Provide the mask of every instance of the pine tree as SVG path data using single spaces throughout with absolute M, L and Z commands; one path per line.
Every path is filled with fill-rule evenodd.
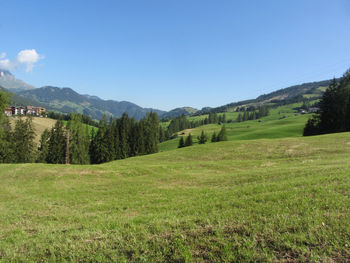
M 69 132 L 69 153 L 70 163 L 75 164 L 87 164 L 90 162 L 89 151 L 89 143 L 90 145 L 87 127 L 84 127 L 82 121 L 81 116 L 72 113 L 68 122 L 67 127 L 67 132 Z
M 48 162 L 46 163 L 64 164 L 65 162 L 66 146 L 66 130 L 64 124 L 62 120 L 58 120 L 54 126 L 51 130 L 49 136 L 50 137 L 48 147 L 48 152 L 46 160 Z
M 185 147 L 185 144 L 183 136 L 181 136 L 179 141 L 178 148 L 182 148 Z
M 5 163 L 12 162 L 13 156 L 13 154 L 11 144 L 11 128 L 9 122 L 4 113 L 5 109 L 8 104 L 8 99 L 6 93 L 0 91 L 0 163 Z
M 21 117 L 16 121 L 14 130 L 12 134 L 12 146 L 14 157 L 14 162 L 20 163 L 24 163 L 33 162 L 36 158 L 36 146 L 34 141 L 35 137 L 35 132 L 33 127 L 31 118 L 26 118 L 24 121 Z
M 42 163 L 46 163 L 46 161 L 49 151 L 49 147 L 50 133 L 48 129 L 45 129 L 41 136 L 39 144 L 39 152 L 37 160 L 37 162 Z
M 125 113 L 124 113 L 119 121 L 119 155 L 120 159 L 124 159 L 128 157 L 129 151 L 130 151 L 128 142 L 129 130 L 129 118 L 127 114 Z
M 193 144 L 192 136 L 190 132 L 186 139 L 185 144 L 185 146 L 192 146 Z
M 201 144 L 205 144 L 207 140 L 207 138 L 203 130 L 202 130 L 201 134 L 198 138 L 198 143 Z
M 93 139 L 92 139 L 90 147 L 90 151 L 91 163 L 99 164 L 100 163 L 106 162 L 111 160 L 109 149 L 109 145 L 110 143 L 106 135 L 107 130 L 107 126 L 106 117 L 104 117 L 99 123 L 99 127 L 97 132 Z
M 225 125 L 223 125 L 217 137 L 217 141 L 227 141 L 227 137 Z

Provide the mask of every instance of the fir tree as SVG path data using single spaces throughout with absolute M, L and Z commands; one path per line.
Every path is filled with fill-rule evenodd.
M 66 146 L 66 130 L 64 124 L 62 120 L 58 120 L 54 126 L 51 130 L 49 136 L 50 137 L 48 145 L 48 152 L 46 160 L 48 162 L 46 163 L 64 164 L 65 162 Z
M 190 132 L 186 139 L 185 144 L 185 146 L 192 146 L 193 144 L 192 136 Z
M 81 116 L 72 113 L 68 122 L 67 127 L 67 132 L 69 132 L 69 153 L 70 163 L 75 164 L 87 164 L 90 162 L 89 151 L 89 143 L 90 145 L 87 127 L 84 127 L 82 121 Z
M 12 146 L 13 152 L 14 162 L 20 163 L 24 163 L 33 162 L 36 158 L 36 146 L 34 141 L 35 137 L 35 132 L 33 127 L 31 118 L 26 118 L 24 121 L 21 117 L 16 121 L 14 130 L 12 134 Z
M 227 141 L 227 137 L 225 125 L 223 125 L 217 137 L 217 141 Z
M 205 134 L 203 130 L 202 130 L 201 134 L 198 138 L 198 143 L 201 144 L 205 144 L 207 140 L 207 136 Z
M 178 148 L 182 148 L 185 147 L 185 144 L 183 136 L 181 136 L 179 141 Z
M 45 129 L 41 136 L 39 144 L 39 149 L 38 147 L 39 152 L 37 160 L 37 162 L 42 163 L 46 163 L 46 161 L 49 151 L 49 147 L 50 133 L 48 129 Z

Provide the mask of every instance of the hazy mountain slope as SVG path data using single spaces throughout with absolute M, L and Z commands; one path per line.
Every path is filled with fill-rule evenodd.
M 29 105 L 34 106 L 41 106 L 41 103 L 35 100 L 29 99 L 18 95 L 1 86 L 0 85 L 0 90 L 6 93 L 8 98 L 8 102 L 10 105 L 25 106 Z
M 209 112 L 222 112 L 230 110 L 240 106 L 247 106 L 252 105 L 256 106 L 269 103 L 270 104 L 276 104 L 276 105 L 293 103 L 297 102 L 301 102 L 309 98 L 316 99 L 321 97 L 326 87 L 330 84 L 331 80 L 325 80 L 323 81 L 313 82 L 296 85 L 282 89 L 266 94 L 261 95 L 255 99 L 248 100 L 236 102 L 213 108 L 203 109 L 194 114 L 197 115 L 205 114 Z
M 164 118 L 162 119 L 175 118 L 182 115 L 190 115 L 196 113 L 198 110 L 194 108 L 190 107 L 182 107 L 180 108 L 176 108 L 170 111 L 165 113 L 160 117 Z
M 48 86 L 41 88 L 19 92 L 18 94 L 23 97 L 38 101 L 48 108 L 49 110 L 53 110 L 65 113 L 76 112 L 83 113 L 95 119 L 100 119 L 105 115 L 112 115 L 115 117 L 120 117 L 124 112 L 138 120 L 145 116 L 147 112 L 153 111 L 158 113 L 160 115 L 164 113 L 164 111 L 153 109 L 145 109 L 133 103 L 124 101 L 103 100 L 95 96 L 82 95 L 69 88 L 61 88 Z
M 11 91 L 16 92 L 20 91 L 25 90 L 35 89 L 35 87 L 26 83 L 19 79 L 18 79 L 8 71 L 0 69 L 0 86 L 1 86 Z

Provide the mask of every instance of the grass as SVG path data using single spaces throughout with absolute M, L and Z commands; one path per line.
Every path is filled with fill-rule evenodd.
M 349 162 L 350 146 L 350 132 L 312 137 L 231 141 L 195 146 L 93 166 L 75 166 L 32 164 L 14 164 L 0 165 L 0 262 L 226 262 L 350 262 L 350 166 Z
M 225 124 L 226 130 L 227 130 L 228 140 L 232 141 L 237 140 L 271 139 L 275 138 L 294 137 L 301 137 L 306 122 L 310 115 L 297 115 L 293 112 L 273 112 L 269 116 L 262 118 L 262 123 L 257 120 L 238 123 L 229 123 Z M 202 130 L 206 133 L 210 140 L 211 135 L 215 132 L 218 133 L 222 127 L 222 125 L 214 124 L 209 124 L 192 129 L 188 129 L 184 131 L 178 132 L 179 136 L 184 132 L 186 137 L 190 132 L 194 137 L 196 142 L 196 137 L 199 136 Z M 180 138 L 176 138 L 171 140 L 163 142 L 159 145 L 159 151 L 167 151 L 176 149 Z

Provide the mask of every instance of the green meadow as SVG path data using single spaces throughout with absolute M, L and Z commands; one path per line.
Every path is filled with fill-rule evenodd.
M 200 145 L 107 163 L 102 165 L 76 166 L 37 164 L 0 164 L 0 262 L 238 262 L 350 262 L 350 133 L 344 133 L 310 137 L 248 140 L 249 132 L 236 134 L 233 126 L 229 134 L 231 141 Z M 282 120 L 289 128 L 295 126 L 296 121 L 305 117 L 291 116 Z M 264 125 L 265 121 L 261 123 L 242 123 L 242 131 L 245 126 Z M 263 128 L 256 128 L 256 133 L 264 137 Z M 278 121 L 271 129 L 278 129 Z M 289 135 L 287 127 L 284 134 Z
M 311 114 L 299 115 L 293 108 L 301 106 L 301 103 L 296 103 L 283 106 L 270 110 L 270 115 L 265 117 L 260 120 L 256 120 L 241 122 L 233 122 L 225 124 L 229 141 L 240 140 L 269 139 L 275 138 L 296 137 L 301 137 L 303 132 L 304 126 Z M 184 131 L 186 137 L 190 132 L 194 137 L 194 142 L 197 143 L 197 136 L 199 136 L 202 130 L 207 134 L 209 143 L 211 137 L 214 132 L 218 133 L 223 125 L 217 124 L 211 124 L 189 129 Z M 159 150 L 162 151 L 174 150 L 178 147 L 179 137 L 171 140 L 166 141 L 159 144 Z M 237 112 L 226 112 L 226 116 L 227 120 L 236 120 L 239 113 Z M 200 115 L 202 116 L 188 117 L 191 121 L 206 117 L 206 115 Z M 178 133 L 180 137 L 183 131 Z

